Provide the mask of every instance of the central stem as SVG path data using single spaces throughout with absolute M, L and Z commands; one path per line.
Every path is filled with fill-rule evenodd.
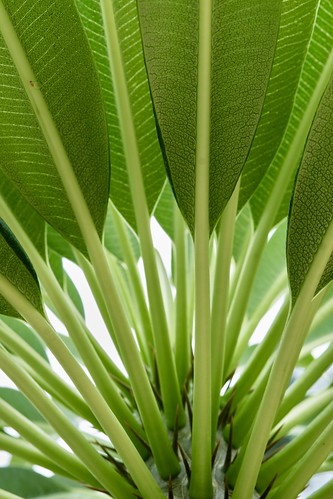
M 199 42 L 198 65 L 197 118 L 196 169 L 195 196 L 195 340 L 194 371 L 193 418 L 192 476 L 190 490 L 191 498 L 212 497 L 211 444 L 211 348 L 210 325 L 210 293 L 209 270 L 209 163 L 210 141 L 210 111 L 211 47 L 211 0 L 201 0 L 199 6 Z

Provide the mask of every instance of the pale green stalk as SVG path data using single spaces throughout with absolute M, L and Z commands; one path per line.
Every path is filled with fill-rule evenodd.
M 19 40 L 6 10 L 0 1 L 0 12 L 2 32 L 13 61 L 26 91 L 45 138 L 79 226 L 100 285 L 113 323 L 123 361 L 130 378 L 137 403 L 158 468 L 162 476 L 166 478 L 179 472 L 179 463 L 173 451 L 140 355 L 137 347 L 111 275 L 104 249 L 102 245 L 77 179 L 61 138 L 40 88 L 30 86 L 29 81 L 36 81 L 35 77 L 24 49 Z M 88 367 L 94 359 L 98 363 L 99 375 L 105 378 L 105 382 L 112 389 L 112 384 L 104 371 L 100 369 L 100 361 L 88 340 L 82 335 L 81 339 L 85 348 L 91 352 L 91 359 L 85 354 L 82 358 Z M 68 315 L 67 319 L 74 322 L 73 327 L 77 328 L 75 316 L 67 307 L 66 300 L 62 300 L 60 310 L 65 310 Z M 179 405 L 180 394 L 178 389 L 169 391 L 174 402 L 173 407 Z M 172 379 L 172 363 L 165 362 L 165 379 Z M 37 267 L 35 261 L 31 258 L 33 264 L 42 279 L 51 273 L 43 275 L 44 271 L 41 261 Z M 105 384 L 101 383 L 100 388 L 109 399 L 110 395 L 105 389 Z M 163 361 L 168 360 L 166 352 L 161 348 Z M 61 298 L 63 294 L 55 294 L 56 301 Z M 165 335 L 161 335 L 161 342 L 166 343 Z M 55 291 L 57 284 L 51 285 L 51 291 Z M 30 258 L 30 253 L 20 240 Z M 160 326 L 160 317 L 156 318 Z M 50 290 L 45 286 L 50 295 Z
M 261 256 L 266 243 L 269 231 L 275 219 L 287 188 L 298 164 L 314 117 L 319 105 L 322 96 L 330 80 L 333 70 L 333 50 L 332 50 L 323 69 L 320 77 L 289 148 L 281 168 L 254 236 L 251 241 L 251 245 L 244 262 L 241 273 L 238 280 L 228 319 L 227 347 L 226 352 L 228 353 L 232 352 L 233 346 L 238 340 L 239 333 L 246 313 L 246 309 Z
M 330 366 L 332 364 L 333 356 L 333 342 L 320 357 L 312 361 L 302 374 L 295 381 L 288 389 L 282 402 L 279 408 L 275 422 L 278 423 L 285 415 L 289 413 L 291 409 L 303 399 L 308 390 Z
M 175 303 L 175 356 L 178 378 L 180 387 L 183 388 L 191 366 L 191 345 L 190 328 L 188 322 L 189 318 L 187 314 L 188 310 L 187 279 L 188 266 L 187 257 L 187 248 L 186 225 L 177 205 L 174 203 L 174 220 L 175 242 L 174 248 L 175 262 L 175 272 L 176 276 L 175 281 L 176 290 Z
M 298 497 L 298 494 L 303 490 L 307 483 L 333 449 L 333 422 L 331 416 L 331 421 L 327 425 L 322 427 L 322 431 L 318 436 L 315 442 L 299 460 L 289 473 L 284 478 L 280 486 L 273 490 L 270 495 L 270 499 L 290 498 Z
M 255 382 L 273 353 L 280 338 L 283 332 L 288 315 L 289 307 L 289 300 L 285 298 L 285 301 L 273 322 L 263 341 L 257 345 L 255 352 L 251 356 L 235 386 L 233 398 L 233 406 L 236 406 L 247 394 Z
M 55 277 L 40 255 L 19 223 L 6 204 L 2 197 L 0 197 L 0 211 L 1 215 L 13 232 L 28 255 L 38 274 L 40 280 L 56 308 L 72 339 L 81 357 L 93 378 L 103 398 L 118 419 L 127 423 L 124 427 L 145 457 L 148 453 L 136 435 L 137 432 L 142 438 L 146 438 L 142 428 L 119 393 L 113 382 L 101 361 L 79 320 L 77 312 L 71 305 Z M 69 353 L 67 348 L 54 332 L 57 342 L 58 352 L 54 354 L 78 388 L 78 381 L 75 375 L 69 374 L 74 364 L 79 365 L 75 358 Z M 87 400 L 84 385 L 82 385 L 82 396 Z M 53 332 L 51 328 L 46 341 L 50 341 L 50 336 Z M 41 336 L 43 333 L 43 327 L 38 332 Z M 49 349 L 55 346 L 54 339 Z M 91 410 L 95 411 L 95 407 L 91 406 Z M 83 371 L 80 367 L 80 377 Z M 135 433 L 130 432 L 133 427 Z M 16 308 L 15 301 L 13 305 Z
M 48 392 L 60 400 L 65 406 L 69 408 L 75 413 L 91 422 L 94 425 L 99 424 L 88 406 L 81 396 L 70 386 L 66 383 L 50 369 L 50 365 L 28 344 L 6 324 L 0 318 L 0 339 L 2 344 L 17 355 L 20 361 L 24 361 L 26 365 L 31 371 L 33 377 L 37 375 L 41 383 Z
M 133 289 L 133 295 L 137 303 L 137 309 L 140 317 L 142 330 L 144 334 L 145 341 L 143 341 L 146 347 L 146 354 L 148 363 L 153 373 L 154 367 L 154 341 L 151 320 L 148 309 L 141 278 L 139 273 L 137 264 L 126 226 L 120 214 L 113 207 L 115 225 L 117 229 L 119 239 L 121 243 L 124 259 L 128 269 L 130 277 L 130 284 Z
M 22 496 L 19 496 L 15 494 L 13 494 L 3 489 L 0 489 L 1 498 L 4 499 L 23 499 Z
M 333 388 L 327 388 L 318 394 L 305 397 L 298 405 L 295 404 L 288 414 L 271 430 L 270 438 L 281 438 L 288 434 L 291 429 L 299 425 L 305 424 L 309 421 L 312 421 L 320 412 L 326 408 L 333 398 Z
M 289 381 L 303 344 L 308 328 L 303 326 L 307 324 L 308 316 L 311 315 L 312 300 L 323 272 L 333 250 L 333 223 L 331 223 L 314 258 L 298 297 L 294 305 L 281 342 L 260 407 L 255 420 L 248 443 L 241 452 L 241 465 L 232 499 L 251 499 L 269 435 L 280 403 Z
M 33 445 L 42 453 L 53 461 L 58 466 L 68 472 L 74 477 L 94 487 L 99 487 L 99 482 L 93 477 L 89 471 L 75 455 L 70 453 L 58 444 L 34 423 L 30 421 L 16 410 L 4 400 L 0 400 L 0 418 L 9 426 L 13 428 L 25 439 Z
M 217 426 L 221 387 L 223 383 L 223 376 L 225 361 L 225 340 L 229 298 L 230 268 L 232 256 L 234 235 L 234 230 L 237 210 L 240 182 L 239 180 L 236 188 L 225 209 L 222 214 L 219 226 L 217 248 L 217 254 L 212 303 L 211 328 L 212 340 L 212 436 L 212 444 L 215 445 L 215 431 Z
M 49 458 L 43 453 L 39 451 L 31 444 L 19 438 L 9 436 L 4 433 L 0 433 L 0 449 L 33 465 L 39 465 L 51 471 L 56 474 L 60 475 L 73 480 L 75 477 L 70 472 L 70 470 L 64 470 L 62 467 L 58 466 Z
M 12 358 L 10 354 L 0 348 L 0 354 L 1 368 L 13 381 L 21 392 L 24 393 L 56 431 L 59 435 L 66 442 L 76 455 L 85 465 L 91 472 L 98 481 L 106 490 L 120 499 L 128 499 L 133 490 L 119 474 L 113 469 L 111 465 L 104 460 L 87 440 L 82 436 L 80 432 L 45 394 L 42 390 L 32 379 L 32 378 L 19 367 Z
M 130 187 L 135 214 L 146 278 L 151 317 L 152 321 L 157 364 L 161 389 L 164 411 L 168 427 L 173 428 L 177 418 L 180 426 L 184 425 L 185 417 L 178 382 L 174 358 L 171 348 L 170 337 L 159 279 L 150 227 L 150 221 L 146 198 L 136 133 L 122 56 L 113 9 L 112 0 L 101 0 L 101 7 L 112 75 L 123 142 Z
M 194 230 L 195 252 L 195 343 L 194 366 L 193 405 L 192 447 L 192 470 L 190 488 L 190 496 L 194 499 L 203 497 L 208 498 L 212 497 L 211 443 L 212 436 L 211 419 L 211 371 L 212 367 L 211 360 L 210 303 L 209 244 L 210 229 L 209 224 L 209 176 L 210 146 L 211 56 L 211 26 L 212 4 L 211 0 L 200 0 L 199 5 L 199 44 L 198 67 L 197 106 L 197 126 L 195 178 L 195 226 Z
M 92 409 L 106 434 L 110 439 L 122 459 L 127 467 L 133 479 L 141 491 L 144 490 L 147 497 L 152 499 L 160 497 L 156 483 L 138 452 L 126 432 L 122 423 L 120 423 L 111 410 L 105 400 L 96 389 L 79 364 L 77 363 L 48 322 L 44 318 L 16 288 L 0 273 L 0 292 L 10 304 L 16 308 L 23 318 L 24 317 L 41 336 L 50 349 L 55 355 L 59 357 L 64 368 L 74 381 L 76 386 Z M 35 382 L 31 381 L 38 389 L 41 393 L 41 390 Z M 21 372 L 22 376 L 28 378 L 28 374 Z M 16 382 L 9 370 L 8 375 Z
M 267 313 L 283 294 L 288 293 L 288 284 L 287 275 L 283 272 L 276 280 L 256 308 L 253 314 L 247 322 L 243 324 L 237 344 L 233 349 L 232 355 L 227 367 L 226 374 L 227 376 L 236 369 L 242 356 L 243 355 L 254 332 L 259 323 Z
M 312 493 L 311 498 L 312 499 L 332 499 L 333 495 L 333 479 L 331 479 L 324 485 L 318 490 Z

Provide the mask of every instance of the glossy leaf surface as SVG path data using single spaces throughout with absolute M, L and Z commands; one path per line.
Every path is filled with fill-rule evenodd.
M 51 149 L 55 138 L 45 121 L 54 126 L 79 182 L 99 233 L 102 234 L 109 186 L 109 167 L 107 129 L 97 76 L 90 51 L 73 1 L 63 0 L 56 2 L 35 2 L 31 0 L 21 3 L 11 0 L 1 2 L 2 15 L 0 45 L 0 60 L 1 76 L 0 95 L 2 110 L 0 121 L 0 167 L 3 178 L 9 178 L 27 201 L 51 224 L 79 249 L 85 250 L 80 232 L 54 163 L 54 156 L 59 152 Z M 42 105 L 37 109 L 34 99 L 39 99 Z M 29 73 L 33 76 L 28 82 L 25 75 Z
M 209 211 L 211 231 L 213 229 L 233 191 L 247 156 L 260 115 L 272 62 L 279 23 L 280 1 L 265 1 L 248 0 L 240 1 L 212 2 L 211 53 L 211 66 L 207 62 L 207 68 L 211 71 L 210 164 Z M 174 2 L 139 0 L 138 4 L 145 54 L 151 89 L 167 169 L 178 204 L 192 231 L 194 226 L 194 202 L 197 126 L 197 93 L 199 37 L 199 2 Z

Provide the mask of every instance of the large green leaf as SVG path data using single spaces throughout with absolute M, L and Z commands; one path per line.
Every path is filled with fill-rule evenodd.
M 15 237 L 6 224 L 0 219 L 0 273 L 5 276 L 8 281 L 20 290 L 36 309 L 43 313 L 43 309 L 41 295 L 37 277 L 30 261 L 22 248 L 19 244 Z M 0 293 L 0 312 L 1 314 L 19 317 L 17 311 L 5 300 Z
M 297 298 L 313 260 L 333 219 L 333 87 L 333 79 L 325 92 L 313 123 L 296 181 L 292 204 L 289 218 L 287 256 L 290 285 L 293 299 Z M 333 255 L 329 261 L 319 284 L 317 292 L 333 279 Z
M 28 0 L 22 3 L 14 0 L 1 0 L 0 5 L 1 14 L 0 37 L 0 95 L 2 110 L 0 117 L 0 168 L 3 179 L 8 178 L 37 211 L 79 249 L 84 250 L 84 244 L 70 204 L 55 166 L 60 163 L 58 156 L 67 156 L 78 180 L 99 233 L 102 233 L 109 189 L 109 166 L 107 129 L 97 75 L 89 47 L 78 15 L 73 0 L 66 0 L 38 2 Z
M 11 328 L 14 334 L 16 334 L 21 338 L 41 356 L 45 361 L 49 362 L 45 346 L 42 342 L 37 334 L 26 324 L 22 321 L 15 318 L 2 316 L 1 318 L 0 325 L 1 328 L 1 321 Z
M 274 157 L 282 138 L 287 125 L 307 48 L 313 26 L 318 0 L 283 0 L 282 5 L 280 26 L 275 55 L 262 112 L 250 152 L 243 170 L 240 194 L 240 205 L 244 204 L 253 192 L 262 178 Z
M 29 469 L 14 467 L 8 467 L 6 468 L 0 468 L 0 488 L 28 499 L 29 498 L 36 498 L 41 496 L 45 496 L 56 493 L 65 493 L 69 491 L 69 489 L 57 483 L 55 479 L 43 476 Z
M 163 186 L 165 176 L 162 156 L 158 141 L 153 111 L 143 55 L 139 24 L 137 14 L 136 0 L 113 0 L 113 5 L 127 83 L 131 104 L 132 114 L 135 128 L 149 211 L 152 211 Z M 100 0 L 75 0 L 81 16 L 96 63 L 102 88 L 108 123 L 112 174 L 110 195 L 117 208 L 132 227 L 136 227 L 134 211 L 131 198 L 127 171 L 124 154 L 122 138 L 117 111 L 116 101 L 111 76 L 110 62 L 108 57 L 102 17 Z
M 293 106 L 287 127 L 281 144 L 262 181 L 255 192 L 251 200 L 251 206 L 256 225 L 264 211 L 264 210 L 282 166 L 303 120 L 320 79 L 327 68 L 329 57 L 333 47 L 333 3 L 329 0 L 319 0 L 312 26 L 311 34 L 297 87 L 297 91 L 294 97 Z M 276 220 L 272 219 L 272 226 L 287 215 L 299 158 L 294 158 L 294 163 L 288 165 L 292 174 L 289 187 L 286 192 L 278 214 Z M 293 72 L 292 65 L 298 66 L 297 62 L 292 62 L 287 58 L 285 64 L 292 81 L 297 75 L 291 76 Z M 296 46 L 299 42 L 304 45 L 306 32 L 294 36 Z M 312 6 L 307 15 L 307 9 L 301 10 L 305 17 L 309 16 L 312 10 Z M 303 31 L 303 24 L 299 31 Z M 285 89 L 288 96 L 289 89 Z M 287 40 L 293 40 L 290 36 Z M 298 25 L 294 22 L 293 27 Z
M 210 168 L 210 226 L 212 230 L 233 191 L 247 156 L 260 115 L 272 62 L 279 24 L 281 0 L 231 0 L 222 2 L 212 1 L 211 53 L 211 66 L 208 60 L 206 70 L 211 71 Z M 194 226 L 194 208 L 197 129 L 197 103 L 199 32 L 199 2 L 167 2 L 163 0 L 138 0 L 140 18 L 145 54 L 151 89 L 167 169 L 177 201 L 184 216 L 192 231 Z

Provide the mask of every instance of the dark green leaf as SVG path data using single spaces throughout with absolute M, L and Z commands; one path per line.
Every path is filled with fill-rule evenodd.
M 293 31 L 296 44 L 293 49 L 293 54 L 302 57 L 302 52 L 298 52 L 297 46 L 299 42 L 304 45 L 307 36 L 311 35 L 306 47 L 306 53 L 297 87 L 297 92 L 293 99 L 293 106 L 287 127 L 281 144 L 263 179 L 251 200 L 251 207 L 256 225 L 263 214 L 267 202 L 290 147 L 299 128 L 317 84 L 323 72 L 333 45 L 333 33 L 332 29 L 333 17 L 333 5 L 331 0 L 321 0 L 315 3 L 315 16 L 311 25 L 307 25 L 303 34 L 303 26 L 295 32 L 295 22 L 288 28 Z M 293 174 L 278 213 L 276 220 L 272 220 L 272 226 L 285 217 L 288 213 L 296 173 L 298 165 L 297 158 L 294 163 L 289 165 Z M 294 72 L 293 65 L 297 68 L 299 64 L 295 62 L 291 63 L 287 52 L 285 64 L 289 68 L 291 81 L 295 76 L 291 76 Z M 308 7 L 303 10 L 305 18 L 311 22 L 312 0 L 305 2 L 311 6 L 308 13 Z M 283 112 L 284 104 L 279 107 L 279 113 Z M 286 42 L 293 41 L 290 36 Z M 286 91 L 288 96 L 290 86 Z M 271 129 L 269 134 L 274 135 Z
M 5 223 L 0 218 L 0 273 L 4 275 L 9 282 L 19 289 L 32 304 L 38 310 L 43 313 L 41 294 L 36 274 L 29 259 L 11 231 Z M 0 294 L 0 313 L 16 317 L 20 317 L 18 313 Z
M 296 181 L 292 204 L 289 218 L 287 255 L 290 284 L 293 300 L 297 298 L 315 255 L 329 226 L 332 222 L 333 213 L 333 85 L 332 79 L 323 97 L 312 126 Z M 333 256 L 329 261 L 319 284 L 317 292 L 333 279 Z
M 134 122 L 149 211 L 152 212 L 163 185 L 165 178 L 162 156 L 158 142 L 154 116 L 143 56 L 139 24 L 137 14 L 136 0 L 113 0 L 113 6 L 121 48 L 124 67 L 131 103 L 132 115 Z M 136 227 L 134 211 L 131 198 L 120 127 L 109 63 L 99 0 L 75 0 L 80 13 L 95 60 L 98 71 L 104 98 L 109 130 L 110 149 L 112 173 L 110 195 L 117 208 L 131 226 Z
M 290 115 L 299 78 L 313 26 L 318 0 L 285 0 L 282 4 L 280 27 L 272 69 L 266 93 L 265 101 L 260 119 L 250 152 L 243 170 L 240 194 L 240 206 L 246 202 L 261 180 L 274 157 L 282 139 Z
M 246 159 L 260 115 L 272 62 L 279 24 L 281 0 L 237 0 L 212 3 L 211 108 L 210 149 L 210 228 L 213 229 L 233 191 Z M 138 0 L 139 13 L 149 79 L 167 170 L 179 206 L 192 231 L 194 226 L 194 203 L 197 119 L 197 96 L 199 33 L 199 2 L 167 2 L 163 0 Z
M 0 468 L 0 488 L 12 493 L 24 497 L 25 499 L 41 497 L 56 493 L 62 494 L 70 490 L 60 485 L 52 478 L 48 478 L 37 473 L 31 470 L 17 467 L 8 467 L 6 468 Z
M 60 0 L 56 2 L 37 2 L 30 0 L 20 3 L 15 0 L 4 0 L 3 5 L 4 13 L 0 31 L 0 63 L 1 75 L 0 96 L 2 104 L 0 119 L 0 167 L 3 177 L 7 177 L 37 211 L 79 249 L 84 250 L 85 246 L 70 205 L 54 163 L 55 151 L 51 146 L 54 137 L 43 121 L 47 115 L 56 127 L 59 138 L 77 177 L 99 233 L 102 234 L 109 190 L 109 166 L 107 129 L 97 76 L 89 47 L 78 15 L 73 0 Z M 8 50 L 7 46 L 14 37 L 7 31 L 13 29 L 16 33 L 21 51 Z M 37 109 L 30 99 L 35 95 L 40 96 L 45 106 Z M 28 66 L 34 76 L 29 82 L 24 79 L 23 71 Z

